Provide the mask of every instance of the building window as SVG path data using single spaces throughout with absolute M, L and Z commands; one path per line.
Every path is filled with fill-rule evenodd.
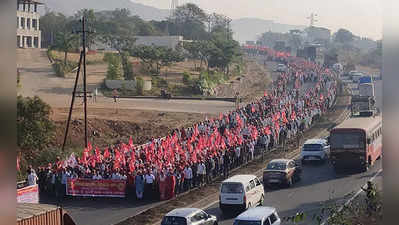
M 19 28 L 19 23 L 20 25 L 19 18 L 19 17 L 17 17 L 17 28 Z
M 37 23 L 37 19 L 32 19 L 32 28 L 36 30 L 38 30 Z
M 24 29 L 25 29 L 25 19 L 26 18 L 22 17 L 20 19 L 21 24 L 21 28 Z
M 31 19 L 29 18 L 27 18 L 27 29 L 30 29 L 31 27 Z
M 39 41 L 38 37 L 34 37 L 34 43 L 33 41 L 34 48 L 39 48 Z
M 26 39 L 28 49 L 29 48 L 33 47 L 32 46 L 32 37 L 31 36 L 27 36 Z
M 26 11 L 26 5 L 27 4 L 23 3 L 23 11 Z
M 34 12 L 37 12 L 37 3 L 34 3 Z
M 17 36 L 17 47 L 21 47 L 21 42 L 20 44 L 21 40 L 21 36 Z

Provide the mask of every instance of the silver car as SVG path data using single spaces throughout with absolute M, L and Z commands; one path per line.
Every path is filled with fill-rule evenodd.
M 161 225 L 218 225 L 218 222 L 216 217 L 207 213 L 200 209 L 194 208 L 179 208 L 173 210 L 165 215 L 162 220 Z

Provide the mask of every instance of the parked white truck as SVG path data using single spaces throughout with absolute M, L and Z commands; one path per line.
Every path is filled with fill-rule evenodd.
M 374 98 L 375 94 L 374 88 L 374 84 L 372 83 L 363 83 L 359 84 L 359 95 L 362 96 L 366 96 Z

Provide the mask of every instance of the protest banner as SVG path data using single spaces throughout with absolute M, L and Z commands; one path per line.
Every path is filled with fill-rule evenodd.
M 72 196 L 82 196 L 103 197 L 125 197 L 126 181 L 122 180 L 103 180 L 81 179 L 68 179 L 66 187 L 66 194 Z
M 38 185 L 32 185 L 19 189 L 17 189 L 17 202 L 20 203 L 39 203 L 39 194 Z

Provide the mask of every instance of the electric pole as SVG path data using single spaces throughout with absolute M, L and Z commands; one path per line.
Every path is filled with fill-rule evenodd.
M 83 89 L 84 107 L 84 111 L 85 133 L 85 137 L 84 135 L 85 142 L 85 146 L 87 149 L 88 143 L 88 137 L 87 114 L 87 84 L 86 79 L 87 81 L 86 70 L 86 38 L 87 33 L 95 33 L 92 31 L 88 31 L 86 28 L 86 18 L 84 15 L 80 21 L 82 24 L 81 30 L 79 30 L 73 33 L 81 33 L 82 35 L 82 50 L 81 50 L 77 73 L 72 94 L 72 99 L 67 121 L 66 128 L 62 150 L 64 151 L 65 146 L 68 134 L 70 122 L 72 114 L 75 99 L 76 95 L 76 91 L 82 64 L 83 62 Z

